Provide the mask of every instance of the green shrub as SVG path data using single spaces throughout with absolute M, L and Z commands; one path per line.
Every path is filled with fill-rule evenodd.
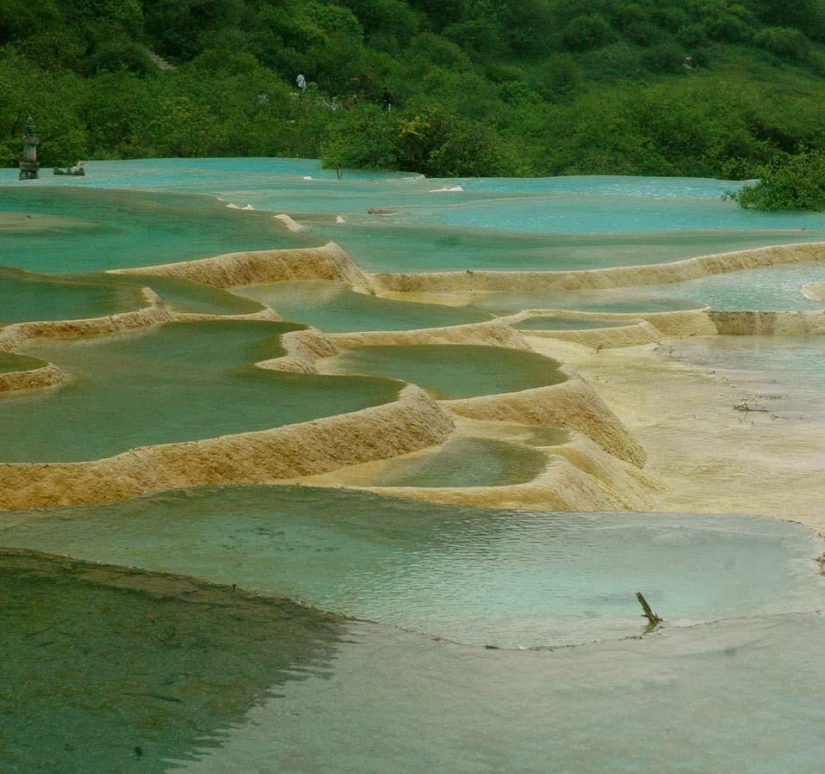
M 770 211 L 783 210 L 802 210 L 825 211 L 825 152 L 818 150 L 805 150 L 795 154 L 778 158 L 757 170 L 757 182 L 727 195 L 744 208 Z
M 753 39 L 754 44 L 782 58 L 805 60 L 811 52 L 811 44 L 808 38 L 799 30 L 785 27 L 767 27 L 757 32 Z
M 617 36 L 612 27 L 601 14 L 590 14 L 576 17 L 569 22 L 562 32 L 561 41 L 564 48 L 573 51 L 586 51 L 600 48 L 615 40 Z
M 88 59 L 87 66 L 90 73 L 95 74 L 103 72 L 114 72 L 122 70 L 142 75 L 147 75 L 157 71 L 157 67 L 151 60 L 146 50 L 141 46 L 129 41 L 113 41 L 103 45 L 93 54 Z
M 530 78 L 530 86 L 547 100 L 554 101 L 567 97 L 575 91 L 582 78 L 582 70 L 574 57 L 569 54 L 560 53 L 552 55 L 531 71 Z
M 685 63 L 685 55 L 682 47 L 675 43 L 663 43 L 654 46 L 646 50 L 641 57 L 643 66 L 648 70 L 652 72 L 668 72 L 672 73 L 682 71 Z

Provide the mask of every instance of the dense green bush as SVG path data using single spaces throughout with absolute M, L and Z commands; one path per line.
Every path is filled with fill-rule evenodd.
M 807 150 L 775 159 L 757 170 L 757 182 L 729 195 L 744 208 L 772 211 L 781 210 L 802 210 L 825 211 L 825 152 L 818 150 Z
M 569 22 L 561 34 L 561 42 L 565 49 L 572 51 L 584 51 L 601 48 L 616 39 L 616 33 L 604 17 L 595 13 L 576 17 Z
M 796 29 L 783 27 L 766 27 L 755 34 L 753 40 L 754 44 L 778 56 L 803 60 L 807 58 L 811 50 L 811 44 L 808 38 L 800 31 Z

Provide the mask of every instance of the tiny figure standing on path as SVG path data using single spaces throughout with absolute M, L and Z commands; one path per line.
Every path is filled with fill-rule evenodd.
M 386 86 L 383 89 L 382 95 L 383 111 L 390 111 L 391 107 L 391 96 Z
M 306 88 L 306 81 L 305 77 L 303 73 L 299 73 L 296 79 L 296 83 L 299 89 L 302 97 L 304 95 Z

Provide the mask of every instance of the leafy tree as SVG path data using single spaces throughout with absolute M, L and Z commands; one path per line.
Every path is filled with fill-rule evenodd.
M 601 14 L 590 14 L 577 17 L 571 20 L 562 33 L 561 38 L 562 45 L 568 50 L 575 51 L 582 51 L 600 48 L 616 39 L 616 34 L 614 30 Z
M 748 185 L 737 191 L 728 195 L 744 208 L 773 211 L 778 210 L 802 210 L 825 211 L 825 153 L 821 150 L 802 150 L 792 155 L 778 157 L 757 170 L 758 181 L 753 185 Z

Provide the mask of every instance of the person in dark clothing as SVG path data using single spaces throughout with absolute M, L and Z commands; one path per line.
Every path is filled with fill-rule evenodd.
M 389 111 L 391 108 L 391 96 L 386 86 L 384 86 L 382 94 L 382 103 L 384 111 Z

